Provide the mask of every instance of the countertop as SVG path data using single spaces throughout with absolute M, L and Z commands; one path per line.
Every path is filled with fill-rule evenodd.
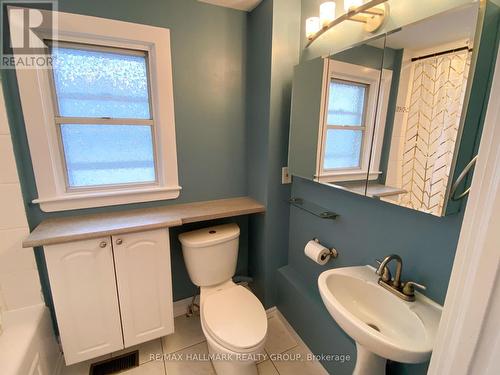
M 40 223 L 23 242 L 23 247 L 34 247 L 102 237 L 106 236 L 179 226 L 184 224 L 221 218 L 266 212 L 265 207 L 250 197 L 235 198 L 198 202 L 172 205 L 105 213 L 75 216 L 66 218 L 60 218 L 48 219 Z

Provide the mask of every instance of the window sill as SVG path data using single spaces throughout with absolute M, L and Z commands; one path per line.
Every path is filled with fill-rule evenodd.
M 35 204 L 40 204 L 41 211 L 48 212 L 63 211 L 68 210 L 118 205 L 172 199 L 179 198 L 181 187 L 177 186 L 172 188 L 160 187 L 129 190 L 131 189 L 114 190 L 90 193 L 69 193 L 59 196 L 48 198 L 39 198 L 32 201 Z
M 319 182 L 329 183 L 330 182 L 340 182 L 351 181 L 366 180 L 368 172 L 366 171 L 349 171 L 351 172 L 330 173 L 326 173 L 316 177 L 316 180 Z M 374 172 L 370 172 L 368 178 L 370 180 L 376 180 L 382 172 L 380 171 L 376 171 Z

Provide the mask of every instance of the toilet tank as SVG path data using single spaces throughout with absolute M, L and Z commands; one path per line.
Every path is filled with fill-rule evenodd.
M 183 233 L 179 235 L 179 239 L 182 245 L 182 251 L 187 270 L 191 280 L 194 284 L 201 287 L 216 285 L 231 279 L 235 275 L 237 261 L 240 229 L 237 224 L 231 223 Z

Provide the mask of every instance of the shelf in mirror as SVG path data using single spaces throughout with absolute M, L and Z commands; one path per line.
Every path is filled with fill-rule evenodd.
M 303 199 L 298 197 L 293 197 L 289 199 L 289 203 L 294 206 L 303 210 L 311 214 L 323 219 L 329 219 L 334 220 L 340 215 L 316 204 Z

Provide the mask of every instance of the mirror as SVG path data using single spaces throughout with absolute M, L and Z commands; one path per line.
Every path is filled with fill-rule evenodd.
M 474 39 L 480 6 L 476 3 L 454 9 L 403 27 L 326 57 L 303 62 L 294 68 L 289 154 L 289 171 L 293 175 L 438 216 L 444 216 L 449 196 L 470 90 L 473 61 Z
M 460 141 L 459 136 L 466 110 L 466 100 L 476 25 L 478 16 L 478 5 L 473 5 L 452 10 L 404 27 L 386 36 L 384 59 L 392 61 L 396 67 L 390 92 L 391 101 L 388 115 L 382 129 L 376 129 L 384 138 L 374 138 L 371 154 L 372 169 L 379 171 L 378 179 L 368 181 L 367 195 L 395 204 L 439 216 L 443 215 L 448 198 L 454 162 Z M 385 91 L 381 87 L 381 96 Z
M 294 72 L 289 153 L 289 169 L 293 175 L 302 177 L 359 193 L 364 195 L 369 176 L 375 179 L 378 175 L 369 170 L 371 152 L 376 125 L 385 119 L 377 110 L 378 105 L 388 107 L 386 102 L 379 103 L 379 91 L 380 81 L 386 89 L 384 100 L 388 99 L 392 72 L 388 69 L 382 69 L 384 61 L 384 35 L 368 42 L 360 44 L 325 58 L 319 58 L 297 65 Z

